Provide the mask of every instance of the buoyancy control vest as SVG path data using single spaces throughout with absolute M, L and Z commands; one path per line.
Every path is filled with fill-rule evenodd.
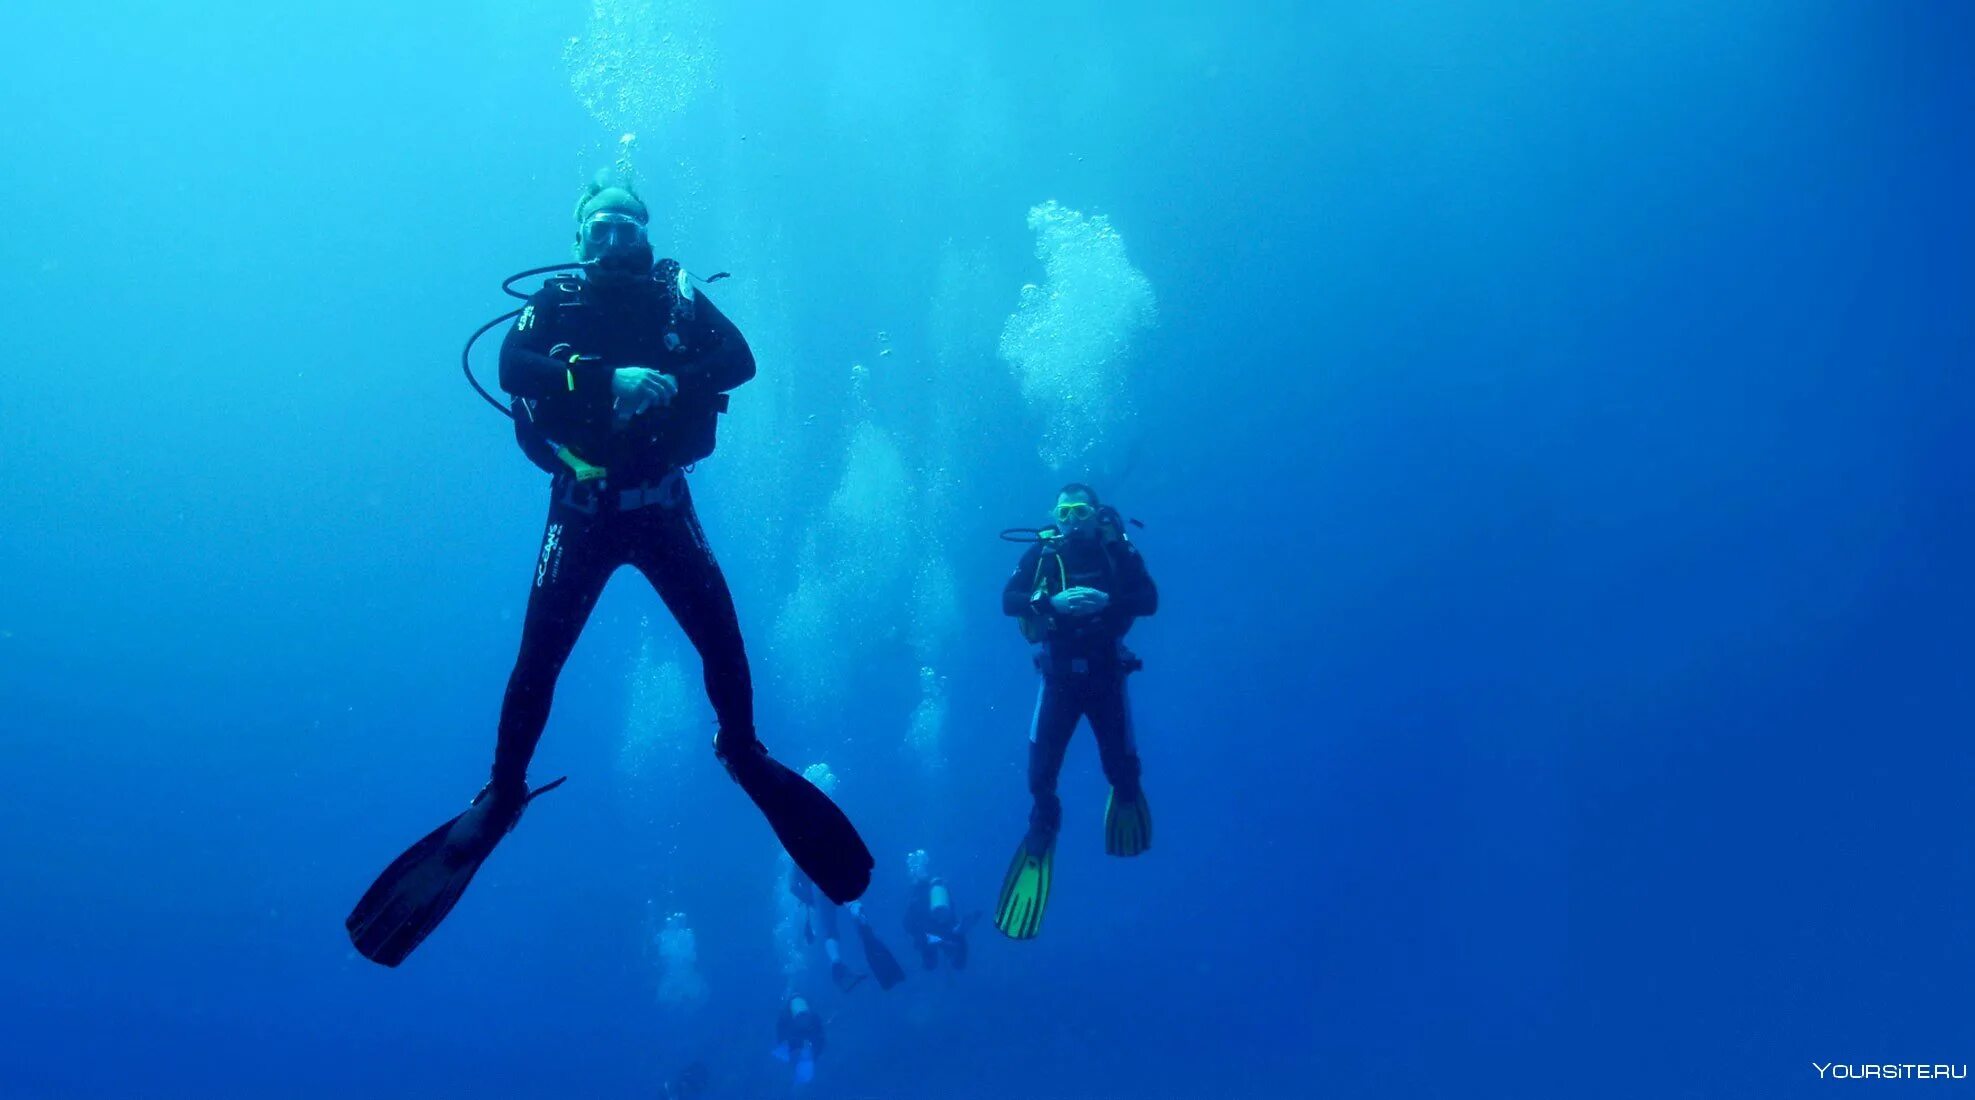
M 627 424 L 616 425 L 609 392 L 515 401 L 514 411 L 524 452 L 536 449 L 526 436 L 538 435 L 551 451 L 566 451 L 590 466 L 605 468 L 613 480 L 659 476 L 671 469 L 687 467 L 711 455 L 716 447 L 717 417 L 728 408 L 728 394 L 685 385 L 669 404 L 649 409 Z M 622 299 L 602 299 L 597 288 L 574 276 L 551 277 L 528 304 L 561 340 L 565 334 L 575 339 L 551 347 L 550 354 L 573 354 L 611 364 L 639 364 L 682 376 L 701 349 L 695 347 L 694 300 L 689 278 L 676 261 L 665 258 L 655 265 L 652 283 L 611 290 Z M 660 324 L 637 323 L 622 314 L 658 315 Z
M 1112 580 L 1119 572 L 1116 556 L 1119 552 L 1136 554 L 1126 529 L 1126 521 L 1114 507 L 1099 506 L 1097 518 L 1098 543 L 1102 559 L 1102 577 L 1074 577 L 1064 554 L 1068 539 L 1057 526 L 1038 528 L 1036 534 L 1041 548 L 1031 585 L 1031 604 L 1042 603 L 1068 588 L 1093 580 L 1103 582 L 1089 585 L 1109 592 Z M 1048 619 L 1034 615 L 1018 617 L 1017 622 L 1024 639 L 1032 643 L 1044 643 L 1052 638 Z

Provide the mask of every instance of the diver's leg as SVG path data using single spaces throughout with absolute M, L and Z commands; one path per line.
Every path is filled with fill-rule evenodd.
M 649 579 L 702 658 L 705 686 L 720 726 L 714 744 L 716 756 L 766 818 L 794 862 L 829 899 L 841 904 L 856 900 L 868 886 L 874 860 L 849 819 L 820 789 L 770 757 L 755 733 L 749 666 L 731 594 L 703 534 L 681 481 L 679 495 L 671 507 L 647 506 L 630 548 L 631 560 Z
M 1057 785 L 1068 744 L 1081 713 L 1074 684 L 1064 678 L 1045 675 L 1039 690 L 1030 732 L 1028 780 L 1033 802 L 1030 823 L 1031 849 L 1038 850 L 1051 844 L 1060 828 L 1062 811 Z
M 841 989 L 847 990 L 855 984 L 856 977 L 843 960 L 840 936 L 839 907 L 827 899 L 819 896 L 812 902 L 811 909 L 819 929 L 826 960 L 829 964 L 832 981 Z
M 674 507 L 649 506 L 638 513 L 642 525 L 630 549 L 631 561 L 649 580 L 701 658 L 705 689 L 720 726 L 715 749 L 724 757 L 755 740 L 751 673 L 731 592 L 703 532 L 682 479 Z
M 606 528 L 608 517 L 584 515 L 559 504 L 552 504 L 541 547 L 536 560 L 518 655 L 503 699 L 492 778 L 494 788 L 504 790 L 525 786 L 527 768 L 546 724 L 557 679 L 615 565 Z
M 1123 669 L 1115 669 L 1103 676 L 1093 678 L 1088 687 L 1086 703 L 1104 772 L 1112 788 L 1104 816 L 1105 851 L 1109 855 L 1128 858 L 1144 854 L 1152 845 L 1152 820 L 1141 783 L 1141 765 L 1137 750 Z
M 1120 672 L 1100 677 L 1095 676 L 1085 684 L 1085 709 L 1099 749 L 1101 765 L 1108 782 L 1121 797 L 1136 799 L 1141 792 L 1141 761 L 1138 753 L 1124 674 Z

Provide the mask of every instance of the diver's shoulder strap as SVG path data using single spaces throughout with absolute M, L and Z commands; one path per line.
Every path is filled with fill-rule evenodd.
M 1131 542 L 1124 517 L 1115 507 L 1108 505 L 1100 506 L 1098 518 L 1100 527 L 1107 543 L 1120 542 L 1128 544 Z
M 1106 565 L 1113 579 L 1133 570 L 1143 568 L 1142 564 L 1134 565 L 1134 561 L 1142 563 L 1142 558 L 1136 545 L 1120 530 L 1117 537 L 1103 540 L 1102 544 Z
M 1054 560 L 1057 586 L 1053 591 L 1058 593 L 1068 587 L 1067 566 L 1057 543 L 1061 536 L 1057 528 L 1042 528 L 1038 533 L 1043 536 L 1039 543 L 1040 550 L 1032 583 L 1032 591 L 1038 594 L 1054 594 L 1048 587 L 1048 564 Z

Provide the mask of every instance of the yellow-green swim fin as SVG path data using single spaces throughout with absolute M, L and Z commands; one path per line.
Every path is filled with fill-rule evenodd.
M 1141 854 L 1150 848 L 1152 839 L 1152 819 L 1143 790 L 1130 797 L 1122 797 L 1114 787 L 1107 801 L 1104 820 L 1105 848 L 1107 854 L 1120 857 L 1133 857 Z
M 1053 842 L 1035 851 L 1028 837 L 1018 848 L 1007 872 L 995 912 L 995 926 L 1006 935 L 1017 940 L 1033 939 L 1038 935 L 1050 892 L 1053 869 Z

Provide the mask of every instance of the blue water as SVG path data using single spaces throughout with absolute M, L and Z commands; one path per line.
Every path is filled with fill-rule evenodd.
M 771 1024 L 785 988 L 811 989 L 832 1022 L 813 1097 L 1736 1097 L 1822 1094 L 1815 1062 L 1975 1062 L 1971 1014 L 1971 513 L 1971 15 L 1961 4 L 1252 3 L 1238 5 L 631 3 L 40 6 L 5 20 L 6 335 L 0 535 L 0 1096 L 645 1096 L 700 1060 L 718 1098 L 787 1095 Z M 572 775 L 500 850 L 447 924 L 397 972 L 351 953 L 340 919 L 388 857 L 459 807 L 483 779 L 546 503 L 543 480 L 457 373 L 458 346 L 514 269 L 564 259 L 577 188 L 621 156 L 654 206 L 663 249 L 705 275 L 762 360 L 694 484 L 751 643 L 765 741 L 791 764 L 827 763 L 880 864 L 867 905 L 898 948 L 906 851 L 925 847 L 968 909 L 988 907 L 1027 810 L 1021 765 L 1034 676 L 996 597 L 1016 553 L 995 531 L 1039 520 L 1057 484 L 1086 475 L 1133 517 L 1164 604 L 1132 637 L 1148 667 L 1132 684 L 1159 845 L 1133 862 L 1101 854 L 1102 781 L 1087 733 L 1072 747 L 1056 893 L 1043 938 L 1019 945 L 978 927 L 971 969 L 837 996 L 787 943 L 774 838 L 712 760 L 695 671 L 656 599 L 628 573 L 613 583 L 564 677 L 534 776 Z M 1117 234 L 1125 265 L 1081 270 L 1075 331 L 1116 331 L 1118 347 L 1027 394 L 1001 336 L 1047 268 L 1025 218 L 1050 199 Z M 668 994 L 657 928 L 674 911 L 694 928 L 703 997 Z M 634 79 L 596 66 L 624 41 L 650 54 Z M 1118 306 L 1131 271 L 1157 296 L 1148 317 Z M 1089 448 L 1045 461 L 1067 423 Z

